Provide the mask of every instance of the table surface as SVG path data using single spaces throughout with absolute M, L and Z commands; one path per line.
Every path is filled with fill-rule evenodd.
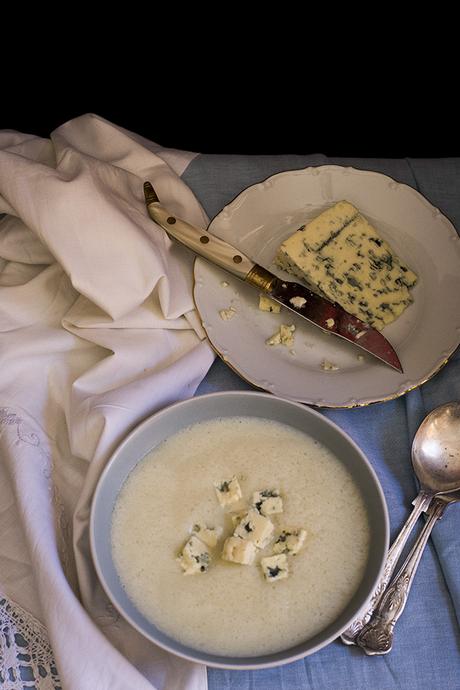
M 386 656 L 367 657 L 359 649 L 346 647 L 338 640 L 310 657 L 278 668 L 259 671 L 231 671 L 208 669 L 209 690 L 271 690 L 277 688 L 293 690 L 413 690 L 460 689 L 460 572 L 457 565 L 460 560 L 460 509 L 454 505 L 435 529 L 422 560 L 405 610 L 396 627 L 393 650 Z M 182 175 L 211 218 L 215 215 L 244 188 L 277 172 L 326 164 L 343 165 L 380 172 L 415 188 L 460 228 L 460 159 L 332 159 L 319 154 L 308 156 L 287 155 L 268 156 L 199 155 Z M 415 431 L 425 415 L 435 407 L 450 400 L 460 399 L 460 354 L 458 350 L 441 372 L 421 387 L 396 400 L 351 410 L 323 410 L 322 413 L 346 431 L 363 449 L 377 473 L 387 499 L 391 524 L 391 538 L 395 537 L 408 515 L 417 489 L 410 462 L 410 447 Z M 197 391 L 197 395 L 224 390 L 252 390 L 251 386 L 241 379 L 220 360 L 216 360 Z M 421 521 L 411 541 L 411 545 L 422 525 Z

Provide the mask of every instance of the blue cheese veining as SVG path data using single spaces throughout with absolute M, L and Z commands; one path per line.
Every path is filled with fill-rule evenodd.
M 253 542 L 256 547 L 262 549 L 267 545 L 271 538 L 274 531 L 274 525 L 269 519 L 262 515 L 256 509 L 251 509 L 243 519 L 238 524 L 234 532 L 234 536 Z
M 402 263 L 390 246 L 377 232 L 356 207 L 346 201 L 341 201 L 325 211 L 311 222 L 303 226 L 281 244 L 274 262 L 281 268 L 305 281 L 310 287 L 329 299 L 338 303 L 346 310 L 379 330 L 396 319 L 413 301 L 410 290 L 417 282 L 417 275 Z
M 283 502 L 278 489 L 265 489 L 265 490 L 254 492 L 253 496 L 252 503 L 255 508 L 261 515 L 268 516 L 274 514 L 278 514 L 283 512 Z
M 261 568 L 266 580 L 269 582 L 273 582 L 287 578 L 289 574 L 289 568 L 287 558 L 285 554 L 280 554 L 261 559 Z
M 307 537 L 307 533 L 305 529 L 287 529 L 282 531 L 276 539 L 273 545 L 273 554 L 282 554 L 297 555 L 304 545 Z

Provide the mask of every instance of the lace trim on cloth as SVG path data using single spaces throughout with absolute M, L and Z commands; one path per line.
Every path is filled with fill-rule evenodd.
M 45 627 L 34 617 L 17 604 L 6 598 L 0 590 L 0 689 L 5 690 L 62 690 L 57 669 Z
M 37 619 L 20 606 L 12 601 L 0 590 L 0 690 L 61 690 L 61 684 L 46 629 Z M 49 467 L 49 456 L 40 444 L 40 438 L 25 421 L 10 408 L 0 406 L 0 427 L 15 427 L 18 441 L 35 447 L 44 463 L 43 471 L 48 481 L 51 495 L 51 475 Z M 59 509 L 56 514 L 57 525 L 61 522 Z

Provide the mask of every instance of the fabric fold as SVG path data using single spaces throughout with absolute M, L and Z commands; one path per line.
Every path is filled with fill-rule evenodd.
M 192 396 L 214 359 L 195 310 L 192 293 L 193 277 L 191 254 L 175 244 L 148 218 L 143 197 L 143 181 L 147 176 L 172 210 L 195 224 L 208 225 L 204 211 L 178 175 L 193 155 L 165 150 L 92 114 L 72 120 L 53 132 L 50 140 L 13 132 L 0 132 L 0 212 L 7 214 L 0 222 L 0 363 L 3 373 L 0 394 L 4 412 L 0 418 L 1 461 L 10 479 L 0 487 L 0 504 L 10 506 L 4 494 L 12 487 L 24 542 L 35 578 L 33 583 L 24 577 L 22 588 L 11 588 L 15 569 L 7 543 L 0 547 L 0 590 L 2 565 L 8 558 L 9 594 L 20 605 L 36 595 L 63 687 L 74 690 L 158 687 L 165 690 L 203 690 L 206 686 L 205 668 L 177 658 L 153 645 L 119 618 L 100 587 L 89 555 L 88 528 L 91 500 L 99 476 L 112 450 L 133 427 L 152 413 L 176 401 Z M 85 663 L 69 657 L 69 649 L 84 655 Z M 24 567 L 18 558 L 16 573 Z

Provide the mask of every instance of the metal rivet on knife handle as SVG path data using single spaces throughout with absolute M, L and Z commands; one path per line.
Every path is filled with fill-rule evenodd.
M 176 218 L 173 217 L 171 216 L 167 218 L 167 223 L 171 225 L 176 223 Z
M 200 242 L 203 244 L 207 244 L 209 241 L 209 237 L 204 235 L 203 234 L 200 238 Z
M 236 264 L 238 264 L 242 262 L 242 257 L 240 255 L 237 255 L 233 256 L 233 262 Z

